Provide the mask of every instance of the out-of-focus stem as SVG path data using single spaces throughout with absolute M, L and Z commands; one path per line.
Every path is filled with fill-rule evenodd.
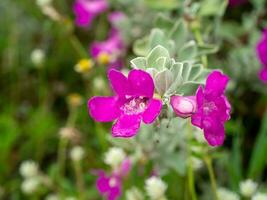
M 190 121 L 187 122 L 188 136 L 187 150 L 188 154 L 188 168 L 187 172 L 188 180 L 188 184 L 190 195 L 192 200 L 197 200 L 197 197 L 195 189 L 195 184 L 193 168 L 192 164 L 191 153 L 190 145 L 189 143 L 192 136 L 192 130 Z
M 76 184 L 79 191 L 79 198 L 80 200 L 84 200 L 85 199 L 84 194 L 85 194 L 84 185 L 83 174 L 82 170 L 81 163 L 80 161 L 75 161 L 73 162 L 76 178 Z
M 218 200 L 217 188 L 216 179 L 214 173 L 213 167 L 212 164 L 212 160 L 210 156 L 209 155 L 205 155 L 207 156 L 204 156 L 204 160 L 208 169 L 208 171 L 209 175 L 212 188 L 213 193 L 214 195 L 214 199 L 217 200 Z

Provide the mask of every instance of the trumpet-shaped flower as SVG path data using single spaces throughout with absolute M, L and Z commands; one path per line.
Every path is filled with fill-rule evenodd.
M 261 40 L 258 43 L 256 49 L 258 57 L 263 66 L 259 74 L 260 79 L 264 82 L 267 83 L 267 28 L 263 33 Z
M 106 0 L 76 0 L 73 6 L 74 14 L 75 12 L 76 20 L 75 18 L 76 25 L 84 27 L 89 26 L 91 26 L 90 25 L 95 17 L 106 10 L 108 8 L 108 4 Z
M 226 86 L 229 80 L 228 76 L 225 75 L 218 71 L 214 71 L 210 73 L 207 79 L 205 88 L 204 89 L 200 86 L 197 91 L 196 95 L 197 107 L 197 112 L 192 115 L 192 124 L 204 130 L 204 135 L 206 139 L 211 146 L 218 146 L 223 144 L 225 136 L 224 126 L 224 122 L 230 119 L 230 113 L 231 107 L 225 95 L 224 94 Z
M 162 101 L 158 99 L 153 98 L 154 90 L 154 83 L 152 77 L 146 72 L 142 70 L 138 70 L 134 69 L 129 72 L 128 78 L 124 76 L 121 72 L 114 70 L 109 70 L 108 77 L 116 96 L 108 97 L 92 97 L 88 102 L 88 106 L 89 112 L 92 118 L 97 121 L 102 122 L 109 122 L 117 119 L 116 123 L 112 126 L 112 137 L 131 137 L 137 134 L 140 126 L 141 121 L 147 124 L 151 123 L 156 119 L 160 112 L 162 105 Z

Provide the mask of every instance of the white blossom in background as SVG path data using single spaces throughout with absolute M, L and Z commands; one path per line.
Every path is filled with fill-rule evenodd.
M 246 180 L 241 182 L 239 186 L 240 188 L 240 193 L 245 197 L 250 197 L 256 192 L 258 185 L 257 183 L 250 179 L 248 179 Z
M 251 200 L 267 200 L 267 194 L 263 193 L 255 193 L 257 194 L 253 195 Z
M 59 200 L 59 198 L 57 194 L 50 194 L 44 199 L 47 200 Z
M 144 200 L 144 197 L 142 193 L 138 188 L 134 187 L 130 188 L 130 189 L 126 191 L 126 200 Z
M 113 147 L 109 149 L 107 153 L 106 151 L 104 158 L 104 162 L 114 168 L 117 168 L 122 162 L 126 157 L 126 155 L 124 151 L 123 150 L 123 149 L 117 147 Z
M 32 178 L 28 178 L 23 181 L 21 185 L 21 189 L 23 193 L 28 194 L 33 194 L 37 190 L 41 183 L 40 179 L 38 178 L 40 177 L 30 177 Z
M 219 200 L 240 200 L 240 197 L 238 196 L 239 195 L 225 188 L 219 188 L 217 191 Z
M 165 195 L 164 195 L 167 188 L 166 182 L 165 184 L 160 178 L 153 176 L 146 180 L 145 185 L 145 189 L 149 197 L 153 200 L 161 200 L 165 199 Z
M 25 178 L 28 178 L 33 177 L 38 175 L 38 164 L 35 162 L 31 160 L 27 161 L 24 161 L 20 166 L 19 171 L 21 175 Z
M 70 152 L 70 158 L 74 161 L 79 161 L 83 159 L 85 154 L 84 149 L 80 146 L 76 146 L 72 148 Z
M 52 0 L 36 0 L 36 4 L 41 7 L 46 6 L 51 4 Z
M 34 49 L 31 54 L 31 60 L 33 64 L 37 67 L 40 67 L 43 63 L 45 58 L 45 54 L 43 50 L 41 49 Z

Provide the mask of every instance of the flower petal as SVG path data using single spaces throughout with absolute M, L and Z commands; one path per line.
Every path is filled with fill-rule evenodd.
M 212 118 L 206 118 L 203 120 L 204 134 L 204 135 L 209 144 L 209 145 L 214 146 L 219 146 L 223 144 L 225 137 L 225 133 L 223 124 L 219 121 Z
M 149 73 L 146 72 L 142 70 L 138 70 L 134 69 L 135 70 L 131 70 L 128 76 L 128 80 L 132 90 L 132 95 L 150 97 L 148 98 L 152 98 L 154 91 L 154 83 L 152 78 Z
M 102 173 L 100 174 L 99 175 L 99 176 L 96 182 L 96 186 L 99 191 L 101 194 L 105 193 L 109 190 L 110 190 L 109 182 L 110 178 L 106 177 L 107 176 L 103 173 Z
M 225 75 L 218 71 L 214 71 L 210 73 L 207 79 L 205 89 L 205 93 L 209 95 L 212 95 L 213 97 L 222 95 L 224 92 L 227 84 L 229 80 L 229 77 Z
M 263 67 L 260 72 L 259 75 L 259 76 L 262 81 L 262 82 L 266 84 L 267 82 L 267 67 Z M 267 47 L 267 44 L 266 45 Z
M 120 111 L 118 103 L 118 98 L 116 97 L 92 97 L 88 102 L 88 108 L 90 116 L 95 120 L 101 122 L 109 122 L 119 117 L 120 113 Z
M 129 90 L 128 81 L 126 77 L 120 72 L 116 70 L 112 69 L 108 72 L 108 77 L 111 85 L 113 89 L 119 96 L 123 96 L 127 95 Z
M 193 125 L 198 127 L 202 129 L 203 128 L 202 125 L 202 114 L 199 112 L 194 114 L 191 116 L 191 122 Z
M 143 122 L 147 124 L 149 124 L 153 122 L 157 117 L 160 113 L 162 106 L 162 101 L 158 99 L 151 99 L 147 108 L 142 115 L 143 119 Z
M 137 134 L 138 129 L 140 128 L 141 118 L 142 118 L 141 115 L 122 115 L 113 126 L 112 129 L 112 136 L 115 137 L 131 137 Z

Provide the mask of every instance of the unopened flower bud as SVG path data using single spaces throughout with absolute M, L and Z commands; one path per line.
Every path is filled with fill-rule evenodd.
M 177 115 L 178 116 L 184 118 L 190 117 L 193 113 L 195 113 L 197 108 L 196 101 L 194 96 L 185 96 L 187 97 L 179 96 L 172 96 L 171 98 L 171 102 L 170 102 L 172 107 L 174 111 Z
M 77 93 L 72 93 L 67 96 L 67 100 L 68 104 L 72 107 L 76 107 L 80 106 L 83 102 L 83 99 L 81 95 Z
M 22 192 L 26 194 L 33 194 L 38 188 L 38 187 L 40 184 L 41 183 L 39 177 L 31 177 L 33 178 L 28 178 L 23 181 L 21 187 Z
M 237 194 L 225 188 L 219 188 L 217 191 L 219 200 L 239 200 L 240 198 Z
M 144 198 L 143 194 L 142 193 L 138 188 L 134 187 L 126 191 L 126 200 L 143 200 Z
M 71 141 L 78 141 L 80 138 L 80 133 L 77 129 L 70 127 L 64 127 L 60 129 L 59 132 L 60 137 Z
M 253 195 L 252 200 L 267 200 L 267 194 L 261 193 L 255 193 L 257 194 Z
M 118 168 L 126 157 L 126 155 L 124 151 L 123 150 L 123 149 L 115 147 L 113 147 L 109 149 L 107 153 L 106 153 L 104 158 L 104 162 L 109 165 L 115 169 Z
M 36 4 L 41 7 L 46 6 L 51 4 L 52 0 L 36 0 Z
M 59 198 L 57 194 L 50 194 L 44 199 L 47 200 L 59 200 Z

